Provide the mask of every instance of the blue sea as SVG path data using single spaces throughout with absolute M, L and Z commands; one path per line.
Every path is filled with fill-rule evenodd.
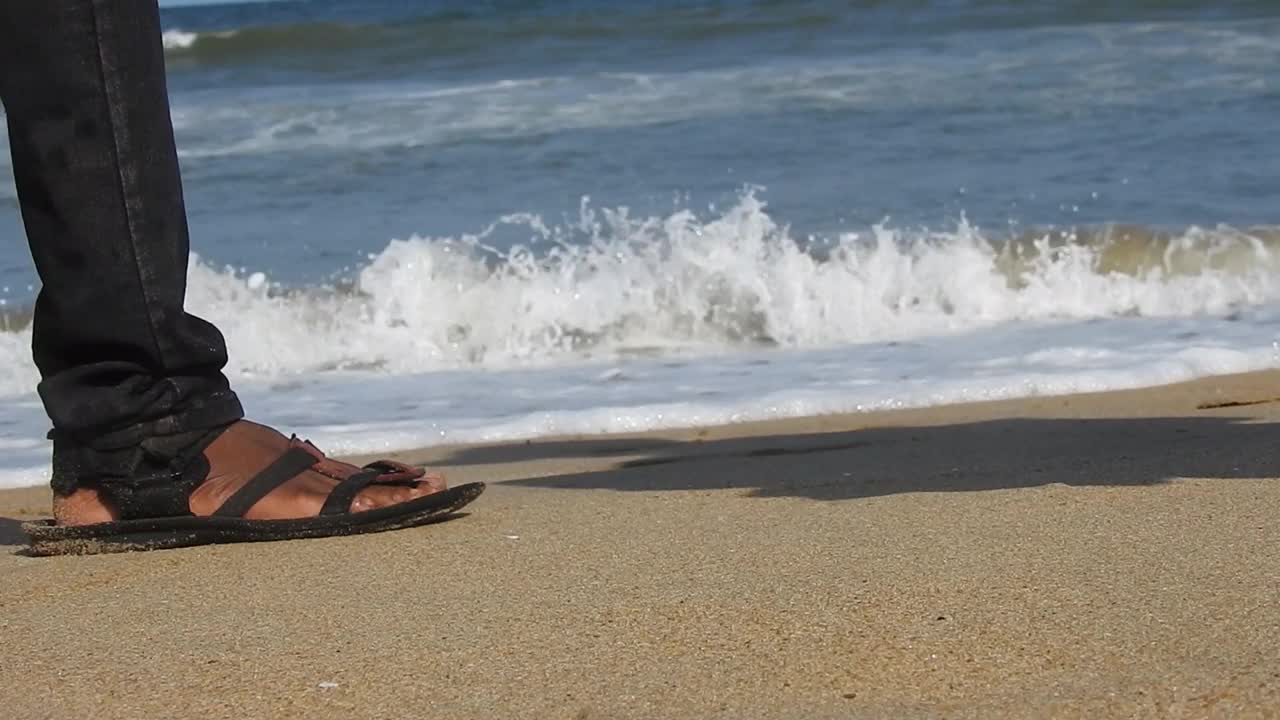
M 375 451 L 444 443 L 625 431 L 1138 386 L 1280 365 L 1280 2 L 1254 1 L 938 0 L 509 1 L 302 0 L 164 8 L 162 37 L 193 240 L 188 307 L 225 331 L 232 357 L 228 371 L 252 415 L 339 452 Z M 44 482 L 49 457 L 27 326 L 38 282 L 27 254 L 7 155 L 0 174 L 0 486 Z

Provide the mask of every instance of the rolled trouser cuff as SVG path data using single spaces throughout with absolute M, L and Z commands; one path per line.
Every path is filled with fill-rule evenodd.
M 51 485 L 55 495 L 66 495 L 84 485 L 153 485 L 161 475 L 182 471 L 175 463 L 183 462 L 192 447 L 207 442 L 212 431 L 218 431 L 243 418 L 243 407 L 234 392 L 225 390 L 204 398 L 169 416 L 97 433 L 81 431 L 72 434 L 55 429 L 48 434 L 53 443 L 53 453 Z

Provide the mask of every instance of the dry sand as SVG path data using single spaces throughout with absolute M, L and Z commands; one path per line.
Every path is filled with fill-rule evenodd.
M 683 432 L 426 450 L 401 456 L 448 467 L 454 481 L 488 480 L 491 488 L 464 517 L 431 527 L 372 536 L 107 556 L 23 558 L 16 521 L 0 523 L 0 715 L 12 718 L 413 718 L 1280 717 L 1280 482 L 1279 373 L 1257 373 L 1147 390 L 777 422 Z M 44 490 L 0 492 L 0 516 L 38 516 L 49 502 Z

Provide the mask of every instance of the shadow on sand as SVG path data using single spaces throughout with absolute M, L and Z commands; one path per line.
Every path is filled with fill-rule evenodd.
M 1009 419 L 931 427 L 874 428 L 843 432 L 684 442 L 641 439 L 607 439 L 525 443 L 461 449 L 443 464 L 509 463 L 550 458 L 620 458 L 609 470 L 571 475 L 523 479 L 507 483 L 526 487 L 636 491 L 744 489 L 759 497 L 795 496 L 823 500 L 844 500 L 907 492 L 973 491 L 1059 484 L 1078 486 L 1140 486 L 1164 482 L 1171 478 L 1262 478 L 1280 476 L 1280 427 L 1247 419 L 1214 416 L 1128 419 Z
M 21 530 L 21 525 L 23 521 L 6 517 L 0 517 L 0 546 L 26 546 L 28 543 L 28 536 Z

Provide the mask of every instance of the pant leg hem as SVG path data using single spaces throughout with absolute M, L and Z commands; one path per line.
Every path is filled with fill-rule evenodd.
M 227 426 L 243 418 L 244 412 L 237 396 L 232 391 L 225 391 L 199 404 L 164 418 L 138 423 L 125 428 L 94 436 L 78 433 L 75 438 L 55 430 L 49 434 L 53 442 L 51 487 L 56 495 L 67 495 L 86 483 L 99 483 L 105 480 L 118 483 L 128 483 L 131 478 L 142 480 L 154 474 L 157 463 L 163 466 L 167 455 L 180 456 L 186 446 L 201 441 L 211 430 Z

